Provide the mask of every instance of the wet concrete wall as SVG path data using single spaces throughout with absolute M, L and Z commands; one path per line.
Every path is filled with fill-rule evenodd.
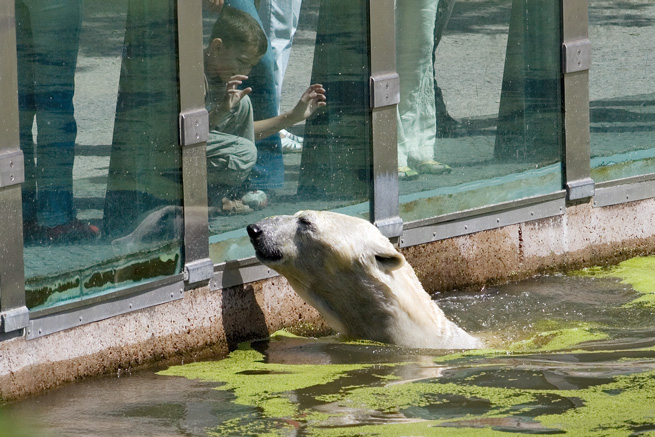
M 0 399 L 15 399 L 57 386 L 63 383 L 99 374 L 117 374 L 157 363 L 180 363 L 223 355 L 246 339 L 263 338 L 284 327 L 291 326 L 300 332 L 325 333 L 329 331 L 317 312 L 298 297 L 282 278 L 274 278 L 269 280 L 210 292 L 208 287 L 187 291 L 183 299 L 63 331 L 31 340 L 20 338 L 0 342 Z
M 99 374 L 116 373 L 156 363 L 180 363 L 225 354 L 239 342 L 247 339 L 263 337 L 283 327 L 290 327 L 317 334 L 329 332 L 318 313 L 296 296 L 283 278 L 278 277 L 219 291 L 210 291 L 206 287 L 187 291 L 183 299 L 27 341 L 22 337 L 0 342 L 0 399 L 13 399 L 42 391 L 70 381 Z M 428 292 L 445 291 L 457 288 L 475 288 L 487 283 L 521 279 L 538 273 L 568 269 L 597 264 L 612 263 L 637 255 L 655 252 L 655 198 L 603 208 L 594 208 L 589 204 L 572 206 L 561 216 L 511 226 L 403 249 Z
M 425 288 L 431 292 L 468 288 L 474 290 L 486 284 L 523 279 L 539 273 L 568 270 L 593 265 L 613 264 L 634 256 L 655 251 L 655 200 L 649 200 L 627 203 L 609 207 L 595 208 L 589 203 L 569 207 L 564 215 L 505 227 L 404 249 L 403 253 L 415 269 Z

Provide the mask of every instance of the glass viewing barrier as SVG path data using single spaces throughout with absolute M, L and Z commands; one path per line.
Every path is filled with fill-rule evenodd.
M 179 119 L 187 94 L 180 99 L 180 80 L 200 75 L 200 62 L 179 63 L 177 0 L 58 0 L 54 1 L 14 0 L 15 12 L 20 146 L 25 158 L 25 181 L 22 185 L 25 286 L 26 306 L 40 317 L 113 292 L 162 280 L 180 280 L 184 265 L 182 159 Z M 206 149 L 209 256 L 215 265 L 254 256 L 245 227 L 265 217 L 308 209 L 329 210 L 370 219 L 371 186 L 375 183 L 375 199 L 384 199 L 385 180 L 395 189 L 395 164 L 387 159 L 391 174 L 372 159 L 373 148 L 386 153 L 392 138 L 372 144 L 370 82 L 370 35 L 390 30 L 369 21 L 369 9 L 387 19 L 369 0 L 290 1 L 283 21 L 268 1 L 228 0 L 202 2 L 187 10 L 191 23 L 202 18 L 202 47 L 183 48 L 202 50 L 204 80 L 198 79 L 191 104 L 198 132 L 206 127 L 200 91 L 202 86 L 210 126 Z M 562 31 L 561 2 L 533 0 L 420 0 L 395 2 L 395 47 L 399 94 L 397 113 L 399 214 L 404 223 L 435 218 L 443 222 L 498 209 L 543 200 L 533 198 L 554 193 L 563 197 Z M 655 179 L 655 59 L 651 54 L 655 37 L 655 3 L 647 0 L 589 0 L 589 36 L 594 50 L 590 77 L 591 176 L 597 183 L 644 175 Z M 185 154 L 186 190 L 202 199 L 200 207 L 186 199 L 202 219 L 200 229 L 187 226 L 188 248 L 206 242 L 203 187 L 206 182 Z M 188 258 L 208 267 L 204 244 L 201 256 Z M 396 75 L 386 78 L 395 102 Z M 374 61 L 383 50 L 390 44 L 376 44 Z M 192 145 L 204 145 L 205 129 Z
M 655 2 L 639 0 L 630 0 L 619 3 L 608 1 L 591 0 L 589 4 L 589 35 L 593 45 L 593 57 L 590 79 L 591 176 L 597 182 L 655 173 L 655 59 L 653 55 L 655 36 Z
M 181 204 L 180 157 L 178 142 L 178 93 L 175 1 L 129 0 L 107 1 L 91 0 L 61 0 L 54 2 L 16 0 L 20 140 L 25 159 L 26 180 L 23 186 L 23 208 L 25 249 L 26 299 L 29 309 L 36 310 L 74 301 L 181 272 L 181 221 L 175 212 Z M 148 235 L 139 235 L 144 219 L 151 218 L 153 211 L 160 215 L 156 229 L 150 228 Z
M 367 2 L 363 0 L 302 1 L 288 15 L 288 22 L 281 22 L 270 8 L 270 2 L 261 2 L 258 11 L 250 0 L 226 0 L 218 22 L 216 12 L 207 4 L 204 12 L 205 74 L 208 89 L 206 103 L 210 116 L 210 132 L 207 150 L 208 193 L 210 237 L 210 258 L 216 263 L 253 256 L 254 252 L 245 231 L 245 226 L 267 216 L 292 213 L 304 209 L 332 210 L 352 215 L 365 216 L 369 213 L 370 150 L 369 67 Z M 247 97 L 230 106 L 225 98 L 231 79 L 241 82 L 239 89 L 253 89 Z M 238 30 L 231 25 L 236 22 L 243 23 Z M 258 46 L 268 38 L 270 45 Z M 244 93 L 233 90 L 233 97 Z
M 561 168 L 562 129 L 560 47 L 560 3 L 531 0 L 498 1 L 494 0 L 441 0 L 437 2 L 424 0 L 419 3 L 397 1 L 396 20 L 397 69 L 400 76 L 400 99 L 398 119 L 398 157 L 400 188 L 400 215 L 406 222 L 554 192 L 562 189 Z

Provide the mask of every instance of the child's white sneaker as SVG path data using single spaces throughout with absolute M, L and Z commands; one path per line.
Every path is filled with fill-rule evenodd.
M 304 138 L 296 135 L 295 135 L 288 131 L 283 129 L 280 132 L 283 153 L 297 153 L 302 152 Z

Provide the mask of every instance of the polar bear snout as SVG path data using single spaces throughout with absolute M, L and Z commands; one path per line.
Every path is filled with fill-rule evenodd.
M 248 225 L 246 229 L 252 244 L 255 250 L 256 257 L 264 264 L 281 260 L 283 256 L 277 245 L 273 243 L 265 231 L 265 226 L 259 223 L 258 223 Z
M 247 226 L 247 232 L 252 242 L 257 241 L 262 234 L 263 232 L 261 228 L 256 224 L 251 224 Z

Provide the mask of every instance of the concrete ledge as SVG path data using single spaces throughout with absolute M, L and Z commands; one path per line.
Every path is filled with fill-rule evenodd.
M 225 354 L 241 341 L 254 338 L 263 338 L 284 327 L 293 327 L 324 334 L 329 331 L 317 312 L 299 298 L 282 278 L 274 278 L 261 282 L 212 292 L 205 288 L 188 291 L 183 299 L 78 327 L 31 340 L 22 337 L 0 342 L 0 399 L 9 400 L 36 393 L 64 383 L 95 375 L 114 373 L 145 366 L 161 361 L 180 363 Z
M 414 267 L 425 288 L 431 292 L 452 290 L 456 288 L 479 287 L 485 284 L 524 279 L 539 273 L 569 270 L 591 265 L 612 264 L 637 255 L 655 252 L 655 198 L 642 201 L 628 203 L 602 208 L 595 208 L 589 203 L 568 207 L 563 215 L 519 224 L 402 249 L 407 259 Z
M 215 291 L 204 288 L 187 291 L 183 299 L 31 340 L 20 337 L 0 342 L 0 399 L 13 399 L 42 391 L 70 381 L 99 374 L 113 373 L 164 361 L 175 363 L 225 354 L 240 341 L 265 336 L 283 327 L 308 327 L 315 333 L 327 333 L 328 329 L 316 311 L 298 298 L 282 277 L 276 277 L 253 283 Z M 655 198 L 602 208 L 593 208 L 591 204 L 570 205 L 563 215 L 406 248 L 402 250 L 408 260 L 415 268 L 426 289 L 432 292 L 468 287 L 479 287 L 487 283 L 522 279 L 538 273 L 576 268 L 595 264 L 612 263 L 640 254 L 655 252 Z

